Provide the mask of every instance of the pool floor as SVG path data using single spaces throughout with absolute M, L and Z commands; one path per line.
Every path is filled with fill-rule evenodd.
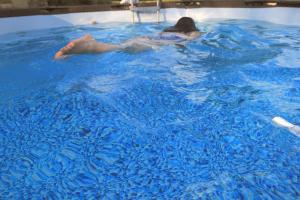
M 189 199 L 300 199 L 300 138 L 272 124 L 272 117 L 281 116 L 294 123 L 300 123 L 300 27 L 279 25 L 264 22 L 237 20 L 212 20 L 196 24 L 205 35 L 183 45 L 171 45 L 140 52 L 111 52 L 103 54 L 73 56 L 67 59 L 58 61 L 53 60 L 54 53 L 69 41 L 88 33 L 100 41 L 118 43 L 134 37 L 158 34 L 169 23 L 153 24 L 105 24 L 69 27 L 4 35 L 0 39 L 0 199 Z

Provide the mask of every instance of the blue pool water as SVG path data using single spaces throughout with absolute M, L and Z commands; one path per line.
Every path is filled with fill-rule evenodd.
M 70 40 L 89 33 L 100 41 L 118 43 L 137 36 L 154 35 L 170 24 L 104 24 L 93 26 L 81 26 L 19 33 L 0 36 L 0 199 L 165 199 L 300 199 L 300 138 L 285 130 L 274 126 L 271 121 L 274 116 L 281 116 L 296 124 L 300 124 L 300 27 L 286 26 L 254 21 L 220 20 L 198 23 L 199 29 L 207 34 L 183 46 L 167 46 L 138 53 L 112 52 L 104 54 L 75 56 L 63 61 L 52 61 L 54 53 Z

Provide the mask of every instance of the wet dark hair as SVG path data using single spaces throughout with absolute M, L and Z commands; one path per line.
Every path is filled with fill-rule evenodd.
M 175 25 L 167 28 L 162 31 L 165 32 L 173 32 L 184 33 L 188 33 L 196 31 L 200 31 L 197 28 L 193 19 L 189 17 L 183 17 L 179 19 Z

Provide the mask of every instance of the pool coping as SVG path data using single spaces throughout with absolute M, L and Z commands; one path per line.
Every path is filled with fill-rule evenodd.
M 94 22 L 101 23 L 132 23 L 132 12 L 128 10 L 115 10 L 113 11 L 82 12 L 63 14 L 42 15 L 15 17 L 0 18 L 0 35 L 11 33 L 28 31 L 72 26 L 93 24 Z M 269 22 L 277 24 L 291 25 L 300 26 L 300 8 L 288 7 L 275 7 L 271 8 L 173 8 L 161 9 L 160 18 L 162 22 L 173 22 L 184 16 L 188 16 L 193 18 L 199 22 L 209 19 L 230 19 L 253 20 L 257 20 Z M 152 14 L 145 14 L 139 15 L 135 14 L 138 22 L 156 22 L 157 18 Z
M 294 1 L 287 1 L 265 0 L 244 0 L 246 1 L 232 0 L 228 1 L 220 0 L 207 1 L 201 0 L 194 0 L 192 1 L 185 1 L 161 2 L 161 8 L 212 8 L 210 7 L 217 8 L 259 8 L 274 7 L 274 5 L 268 5 L 269 2 L 276 3 L 275 7 L 300 7 L 300 2 Z M 96 5 L 89 5 L 67 6 L 50 6 L 38 8 L 30 8 L 22 9 L 18 8 L 2 9 L 0 7 L 0 18 L 13 17 L 21 16 L 44 15 L 63 14 L 85 12 L 112 11 L 129 10 L 128 6 L 124 5 L 114 4 L 98 4 Z M 151 2 L 146 4 L 143 4 L 143 6 L 152 6 Z

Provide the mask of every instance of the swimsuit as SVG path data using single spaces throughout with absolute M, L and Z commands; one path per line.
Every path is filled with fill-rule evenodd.
M 155 40 L 171 41 L 176 42 L 180 42 L 186 40 L 185 38 L 178 35 L 172 34 L 161 34 L 157 36 L 150 37 L 150 39 Z
M 149 36 L 142 37 L 131 40 L 128 41 L 122 44 L 121 47 L 123 49 L 134 49 L 132 50 L 140 49 L 138 50 L 143 49 L 156 48 L 160 46 L 172 44 L 177 44 L 183 42 L 187 40 L 188 39 L 183 36 L 182 36 L 175 34 L 160 34 L 158 35 L 149 37 Z

